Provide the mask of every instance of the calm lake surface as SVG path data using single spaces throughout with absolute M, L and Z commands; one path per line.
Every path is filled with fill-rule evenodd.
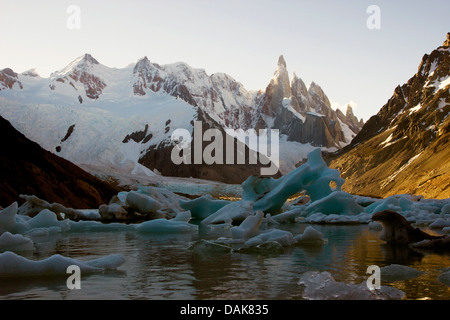
M 312 225 L 315 229 L 323 233 L 329 242 L 321 246 L 300 247 L 294 246 L 286 249 L 284 253 L 267 256 L 253 254 L 229 253 L 197 255 L 188 249 L 189 245 L 200 238 L 211 239 L 231 236 L 229 229 L 215 228 L 200 228 L 198 233 L 190 235 L 139 234 L 131 231 L 85 232 L 70 232 L 52 236 L 33 238 L 38 250 L 25 256 L 36 261 L 56 254 L 83 260 L 90 260 L 110 254 L 123 254 L 127 261 L 115 271 L 81 276 L 81 290 L 67 290 L 66 276 L 27 278 L 0 279 L 0 299 L 186 299 L 190 300 L 209 299 L 302 299 L 302 287 L 297 283 L 304 272 L 313 270 L 330 272 L 336 281 L 357 284 L 367 280 L 366 268 L 371 265 L 385 266 L 391 264 L 408 265 L 425 273 L 411 280 L 381 283 L 400 289 L 406 293 L 405 299 L 450 299 L 450 288 L 436 280 L 443 268 L 450 267 L 450 254 L 420 253 L 408 249 L 389 246 L 379 239 L 379 231 L 369 229 L 367 225 Z M 309 225 L 300 223 L 281 226 L 295 235 L 301 233 Z

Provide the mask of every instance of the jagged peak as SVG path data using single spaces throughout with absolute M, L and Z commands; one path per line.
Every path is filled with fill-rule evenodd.
M 446 38 L 446 39 L 443 44 L 443 46 L 450 46 L 450 32 L 448 32 Z
M 138 63 L 148 63 L 150 62 L 147 56 L 143 56 L 145 57 L 139 59 L 137 62 Z
M 99 64 L 99 62 L 94 58 L 93 58 L 91 54 L 87 53 L 84 54 L 86 55 L 84 55 L 82 60 L 85 62 L 91 63 L 94 64 Z
M 280 55 L 278 59 L 277 65 L 279 66 L 277 67 L 281 67 L 286 68 L 286 63 L 283 55 Z
M 354 116 L 353 109 L 350 104 L 347 104 L 346 114 L 347 118 L 349 115 Z
M 1 72 L 9 76 L 11 76 L 17 78 L 17 73 L 15 72 L 10 68 L 5 68 L 1 70 L 0 71 Z
M 89 69 L 94 65 L 99 65 L 99 62 L 88 53 L 85 53 L 85 54 L 77 58 L 70 63 L 64 68 L 51 74 L 51 78 L 56 77 L 63 76 L 71 72 L 72 70 L 77 69 L 83 69 L 81 70 Z
M 308 87 L 308 92 L 312 93 L 323 92 L 322 88 L 317 84 L 313 81 L 310 84 L 309 89 Z
M 139 70 L 148 69 L 151 64 L 150 60 L 146 57 L 148 56 L 144 56 L 143 58 L 139 59 L 136 63 L 134 67 L 133 72 L 134 73 L 138 72 Z

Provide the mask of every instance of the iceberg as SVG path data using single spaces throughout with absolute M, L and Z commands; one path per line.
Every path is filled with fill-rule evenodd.
M 243 254 L 247 254 L 270 255 L 277 255 L 282 254 L 286 251 L 285 250 L 282 245 L 278 242 L 274 241 L 270 241 L 257 245 L 249 246 L 240 248 L 236 250 L 235 251 L 235 252 Z
M 296 244 L 305 245 L 320 245 L 326 243 L 327 241 L 322 233 L 310 226 L 307 226 L 302 234 L 294 236 L 295 242 Z
M 245 246 L 255 246 L 270 242 L 277 242 L 283 246 L 289 246 L 295 243 L 294 236 L 289 231 L 277 229 L 271 229 L 261 233 L 258 235 L 251 238 L 245 242 Z
M 220 254 L 226 253 L 230 253 L 232 252 L 232 248 L 230 245 L 209 240 L 204 239 L 200 239 L 190 244 L 191 245 L 187 248 L 190 250 L 195 254 L 199 255 Z
M 62 213 L 63 215 L 64 213 L 64 218 L 75 220 L 85 219 L 85 216 L 81 211 L 70 208 L 67 208 L 59 203 L 55 203 L 51 204 L 46 201 L 39 198 L 34 195 L 20 195 L 20 198 L 24 199 L 25 203 L 18 209 L 18 214 L 26 215 L 32 217 L 33 217 L 42 211 L 42 210 L 47 209 L 53 212 L 57 216 L 59 220 L 63 219 Z
M 338 170 L 328 168 L 322 158 L 320 149 L 316 149 L 308 154 L 308 161 L 304 164 L 293 170 L 287 174 L 277 179 L 257 176 L 250 176 L 247 180 L 242 183 L 242 199 L 254 202 L 254 210 L 261 210 L 266 213 L 278 213 L 290 196 L 303 191 L 309 196 L 312 202 L 327 196 L 334 191 L 339 191 L 344 182 L 340 175 Z M 334 181 L 337 187 L 333 188 L 330 185 Z
M 229 203 L 214 213 L 210 215 L 200 222 L 204 225 L 223 223 L 241 222 L 245 220 L 249 216 L 253 215 L 253 202 L 249 201 L 240 200 L 238 201 Z
M 327 215 L 333 214 L 342 215 L 355 215 L 365 211 L 365 208 L 358 204 L 353 196 L 343 191 L 336 191 L 331 193 L 323 198 L 309 204 L 305 210 L 307 215 L 314 213 L 320 212 Z
M 185 221 L 169 220 L 163 218 L 161 219 L 156 219 L 148 221 L 143 222 L 137 225 L 136 225 L 135 229 L 139 232 L 144 233 L 188 233 L 192 232 L 197 231 L 198 227 Z
M 383 286 L 379 289 L 374 290 L 370 290 L 367 285 L 366 280 L 359 284 L 348 284 L 343 282 L 339 282 L 334 279 L 332 275 L 328 272 L 309 271 L 304 273 L 300 278 L 298 284 L 304 286 L 304 290 L 302 294 L 303 298 L 309 300 L 395 300 L 402 299 L 405 294 L 403 291 L 389 286 Z
M 59 227 L 62 232 L 70 230 L 69 219 L 59 221 L 54 213 L 48 209 L 44 209 L 38 214 L 34 217 L 27 221 L 26 224 L 29 229 L 53 227 Z
M 225 200 L 221 200 L 213 199 L 210 195 L 206 195 L 192 200 L 185 200 L 179 199 L 179 206 L 185 210 L 190 210 L 193 218 L 200 219 L 204 219 L 225 206 L 231 203 L 231 201 Z
M 439 282 L 449 287 L 450 287 L 450 270 L 439 275 L 437 279 Z
M 403 265 L 396 264 L 392 264 L 381 268 L 381 279 L 384 281 L 392 282 L 406 280 L 415 278 L 424 273 L 423 271 L 420 271 L 414 268 Z
M 112 270 L 116 269 L 125 262 L 125 258 L 119 254 L 112 254 L 101 258 L 88 261 L 83 261 L 67 257 L 57 254 L 43 260 L 38 261 L 34 261 L 21 256 L 9 251 L 0 254 L 0 277 L 23 276 L 54 275 L 66 275 L 67 267 L 71 265 L 76 265 L 80 267 L 81 272 L 85 273 L 98 272 L 102 272 L 106 270 Z
M 259 210 L 254 215 L 246 217 L 244 221 L 238 226 L 232 227 L 230 231 L 234 239 L 241 239 L 246 240 L 254 236 L 256 236 L 259 232 L 259 228 L 262 223 L 264 217 L 264 213 Z
M 435 229 L 442 229 L 446 227 L 450 227 L 450 220 L 445 219 L 441 218 L 436 219 L 434 222 L 429 225 L 430 228 Z
M 17 213 L 18 207 L 17 201 L 11 204 L 11 205 L 4 209 L 0 211 L 0 234 L 5 232 L 7 231 L 15 233 L 16 225 L 16 219 L 15 217 Z
M 144 215 L 148 215 L 157 214 L 157 212 L 161 207 L 159 202 L 151 197 L 136 191 L 130 191 L 127 195 L 126 199 L 126 203 L 132 208 Z M 160 218 L 160 216 L 157 217 Z
M 19 235 L 21 234 L 14 235 L 9 232 L 4 232 L 0 237 L 0 252 L 9 251 L 19 252 L 22 251 L 32 251 L 34 250 L 34 246 L 33 242 L 30 238 Z

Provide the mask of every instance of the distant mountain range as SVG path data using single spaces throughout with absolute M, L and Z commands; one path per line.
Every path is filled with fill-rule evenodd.
M 350 106 L 345 113 L 331 108 L 330 101 L 319 85 L 312 82 L 308 89 L 303 81 L 294 74 L 290 80 L 283 55 L 279 57 L 276 70 L 265 91 L 249 91 L 229 75 L 222 73 L 207 75 L 203 69 L 195 69 L 182 62 L 166 65 L 153 63 L 146 57 L 124 68 L 110 68 L 101 64 L 88 53 L 73 61 L 64 68 L 51 74 L 50 78 L 43 78 L 33 69 L 19 74 L 8 68 L 0 70 L 0 115 L 11 122 L 14 127 L 47 150 L 79 165 L 101 167 L 115 167 L 130 173 L 152 175 L 156 172 L 165 175 L 202 178 L 234 183 L 242 182 L 251 174 L 257 174 L 260 166 L 218 165 L 174 165 L 169 158 L 173 143 L 170 138 L 175 129 L 184 128 L 192 132 L 194 120 L 202 120 L 204 129 L 217 128 L 223 132 L 227 129 L 278 129 L 280 133 L 280 173 L 287 173 L 312 150 L 317 147 L 330 151 L 334 151 L 348 144 L 363 126 L 363 122 L 354 116 Z
M 327 155 L 331 167 L 339 169 L 345 179 L 344 190 L 351 193 L 385 197 L 395 194 L 410 193 L 432 198 L 450 198 L 450 45 L 450 32 L 443 44 L 429 54 L 424 55 L 417 71 L 406 83 L 395 88 L 393 95 L 377 114 L 370 118 L 349 145 L 333 154 Z

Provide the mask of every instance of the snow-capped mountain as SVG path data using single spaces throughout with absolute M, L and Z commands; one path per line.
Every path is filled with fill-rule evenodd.
M 261 127 L 267 127 L 279 129 L 281 133 L 286 135 L 288 141 L 294 141 L 302 143 L 310 143 L 316 146 L 338 149 L 348 144 L 359 131 L 363 124 L 362 118 L 359 122 L 354 115 L 349 105 L 345 115 L 338 109 L 334 111 L 328 98 L 320 86 L 313 82 L 308 89 L 303 81 L 294 73 L 290 82 L 284 57 L 280 55 L 277 69 L 266 90 L 264 95 L 261 99 L 260 109 L 257 125 Z
M 290 83 L 284 58 L 279 58 L 277 69 L 265 91 L 248 91 L 236 80 L 224 73 L 209 75 L 202 69 L 193 68 L 184 63 L 161 65 L 150 62 L 147 56 L 124 68 L 111 68 L 103 65 L 88 53 L 71 62 L 64 68 L 51 74 L 49 78 L 41 78 L 35 68 L 19 74 L 8 68 L 0 71 L 0 115 L 7 119 L 20 131 L 46 149 L 80 165 L 103 165 L 118 167 L 133 173 L 154 174 L 151 170 L 168 174 L 199 177 L 221 180 L 243 181 L 250 171 L 241 168 L 238 175 L 230 167 L 218 170 L 193 168 L 178 170 L 171 165 L 168 150 L 173 147 L 170 138 L 175 129 L 184 128 L 192 133 L 194 120 L 205 121 L 205 128 L 234 129 L 279 129 L 281 134 L 280 149 L 280 170 L 287 173 L 312 150 L 317 147 L 334 150 L 348 144 L 362 126 L 349 108 L 346 114 L 331 109 L 329 100 L 320 87 L 313 82 L 308 90 L 302 80 L 294 75 Z
M 395 194 L 406 193 L 418 194 L 434 198 L 450 198 L 450 116 L 450 32 L 447 37 L 443 45 L 423 57 L 416 74 L 404 84 L 395 88 L 393 95 L 377 114 L 370 118 L 350 145 L 330 156 L 333 160 L 329 166 L 339 169 L 346 180 L 345 190 L 352 193 L 361 193 L 384 197 Z

